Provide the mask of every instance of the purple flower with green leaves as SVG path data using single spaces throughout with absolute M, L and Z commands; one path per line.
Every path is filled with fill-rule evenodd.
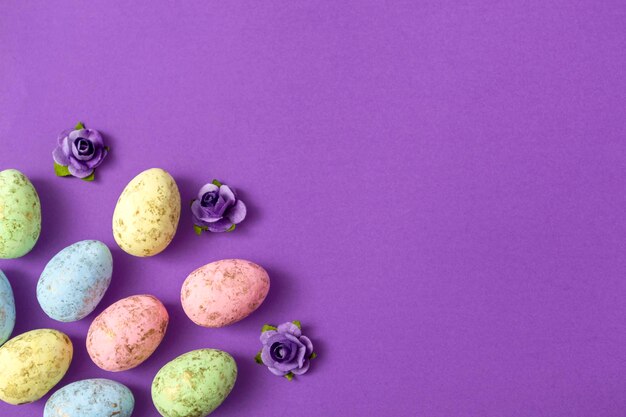
M 74 129 L 63 131 L 58 138 L 58 145 L 54 150 L 52 154 L 54 159 L 55 173 L 59 176 L 73 176 L 88 181 L 92 181 L 95 177 L 95 170 L 103 161 L 108 154 L 109 148 L 105 146 L 101 135 L 97 130 L 91 129 L 86 129 L 82 123 L 78 123 Z
M 268 325 L 264 326 L 261 333 L 260 340 L 263 345 L 262 349 L 257 355 L 255 359 L 257 363 L 265 365 L 275 375 L 284 377 L 291 381 L 295 375 L 302 375 L 309 370 L 311 360 L 316 357 L 311 340 L 302 334 L 300 321 L 295 321 L 282 324 L 276 327 Z
M 203 231 L 218 232 L 229 232 L 234 230 L 235 226 L 244 220 L 247 212 L 245 204 L 237 198 L 236 192 L 227 185 L 221 183 L 217 180 L 213 180 L 212 182 L 205 185 L 200 189 L 197 199 L 194 199 L 191 204 L 191 208 L 195 231 L 199 236 Z

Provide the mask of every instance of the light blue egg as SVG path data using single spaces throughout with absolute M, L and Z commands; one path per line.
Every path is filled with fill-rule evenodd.
M 9 339 L 14 327 L 16 318 L 15 303 L 11 286 L 5 274 L 0 269 L 0 346 Z
M 72 383 L 60 389 L 51 396 L 46 403 L 44 411 L 44 417 L 55 417 L 59 416 L 68 417 L 131 417 L 135 402 L 132 392 L 123 384 L 107 379 L 88 379 Z
M 37 298 L 41 307 L 49 317 L 62 322 L 70 322 L 79 320 L 85 317 L 95 309 L 110 285 L 113 265 L 111 252 L 104 243 L 94 240 L 86 240 L 71 245 L 62 250 L 51 259 L 46 266 L 37 284 Z

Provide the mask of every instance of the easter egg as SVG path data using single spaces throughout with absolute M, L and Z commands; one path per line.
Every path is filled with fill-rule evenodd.
M 249 261 L 238 259 L 231 259 L 212 262 L 197 269 L 188 276 L 182 285 L 181 294 L 181 300 L 184 311 L 193 322 L 203 327 L 222 327 L 238 321 L 246 317 L 259 307 L 266 297 L 270 286 L 270 280 L 266 271 L 258 265 Z
M 13 330 L 16 318 L 15 303 L 12 289 L 8 280 L 4 273 L 0 269 L 0 346 L 2 346 L 9 338 Z
M 143 362 L 157 349 L 165 334 L 169 319 L 167 311 L 162 303 L 152 295 L 135 295 L 118 301 L 107 308 L 93 321 L 88 331 L 86 344 L 89 355 L 97 366 L 108 371 L 117 372 L 135 368 Z
M 68 336 L 58 331 L 50 329 L 40 329 L 27 332 L 17 336 L 5 343 L 0 349 L 0 400 L 15 405 L 28 403 L 36 401 L 45 395 L 63 378 L 71 363 L 73 352 L 73 346 Z
M 77 321 L 85 317 L 95 309 L 103 297 L 111 282 L 112 270 L 112 254 L 104 243 L 94 240 L 86 240 L 68 246 L 55 255 L 47 264 L 37 284 L 37 298 L 41 307 L 48 316 L 58 321 L 67 322 Z
M 131 417 L 135 402 L 132 392 L 123 384 L 107 379 L 88 379 L 72 383 L 56 391 L 47 401 L 44 410 L 44 417 Z
M 237 377 L 237 366 L 232 356 L 223 351 L 211 349 L 201 349 L 186 353 L 176 358 L 161 368 L 153 380 L 151 389 L 153 402 L 160 414 L 165 417 L 203 417 L 209 414 L 222 404 L 233 388 Z
M 39 197 L 34 187 L 25 175 L 14 169 L 0 170 L 0 258 L 7 259 L 20 257 L 30 252 L 38 240 L 41 229 L 41 210 Z
M 181 203 L 179 191 L 175 181 L 166 171 L 154 167 L 139 174 L 126 186 L 118 200 L 113 215 L 113 234 L 118 245 L 126 252 L 134 256 L 143 257 L 156 255 L 165 249 L 173 239 L 179 222 Z

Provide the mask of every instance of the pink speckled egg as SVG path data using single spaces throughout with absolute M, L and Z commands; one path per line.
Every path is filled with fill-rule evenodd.
M 115 372 L 131 369 L 136 367 L 146 360 L 157 348 L 165 335 L 169 319 L 167 311 L 163 304 L 156 298 L 150 295 L 135 295 L 118 301 L 110 306 L 95 318 L 88 331 L 86 344 L 89 355 L 96 365 L 105 370 Z
M 184 311 L 193 322 L 203 327 L 223 327 L 241 320 L 249 315 L 259 307 L 266 297 L 269 290 L 270 282 L 267 272 L 260 266 L 249 261 L 238 259 L 230 259 L 213 262 L 199 268 L 190 274 L 183 284 L 181 291 L 181 300 Z

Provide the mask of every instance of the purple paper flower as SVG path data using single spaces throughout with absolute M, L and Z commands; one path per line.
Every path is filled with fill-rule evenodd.
M 310 361 L 316 357 L 311 340 L 307 337 L 302 335 L 300 321 L 289 322 L 284 323 L 276 327 L 268 325 L 264 325 L 260 339 L 263 346 L 256 358 L 257 363 L 265 365 L 275 375 L 285 377 L 290 380 L 296 375 L 301 375 L 307 372 L 310 366 Z
M 86 129 L 82 123 L 79 123 L 74 130 L 67 130 L 62 132 L 58 138 L 58 145 L 52 153 L 55 164 L 55 171 L 57 175 L 62 176 L 72 175 L 72 176 L 87 180 L 93 180 L 94 176 L 94 171 L 102 162 L 107 155 L 109 148 L 104 146 L 103 138 L 97 130 L 91 129 Z
M 197 198 L 192 201 L 191 208 L 195 232 L 200 235 L 202 231 L 219 232 L 232 231 L 236 225 L 242 222 L 245 218 L 247 213 L 245 204 L 237 198 L 234 190 L 214 179 L 213 182 L 205 185 L 200 190 Z

